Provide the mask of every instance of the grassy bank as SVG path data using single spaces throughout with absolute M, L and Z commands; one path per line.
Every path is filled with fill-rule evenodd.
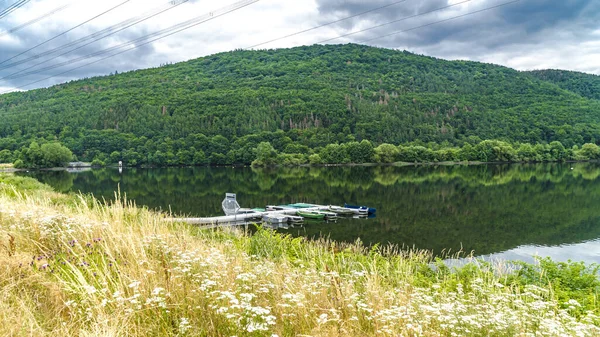
M 431 336 L 554 336 L 561 335 L 588 336 L 600 334 L 597 301 L 598 280 L 592 267 L 574 263 L 562 264 L 542 259 L 538 265 L 524 265 L 517 271 L 509 265 L 472 263 L 454 270 L 439 262 L 432 262 L 429 253 L 421 251 L 403 251 L 381 247 L 367 250 L 360 245 L 342 245 L 330 242 L 312 242 L 286 237 L 261 229 L 253 237 L 236 230 L 208 231 L 167 221 L 164 217 L 123 200 L 105 206 L 89 197 L 59 194 L 29 178 L 0 175 L 0 336 L 11 336 L 368 336 L 372 335 Z

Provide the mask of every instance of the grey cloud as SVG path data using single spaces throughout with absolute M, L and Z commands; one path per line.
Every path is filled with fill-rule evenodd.
M 149 60 L 155 53 L 155 47 L 151 44 L 141 45 L 144 41 L 135 44 L 138 48 L 99 62 L 73 71 L 39 83 L 35 83 L 32 87 L 49 86 L 73 78 L 86 77 L 107 74 L 116 70 L 125 71 L 149 66 Z M 77 59 L 82 58 L 110 47 L 142 38 L 152 32 L 141 26 L 131 28 L 95 42 L 26 71 L 29 72 Z M 71 27 L 61 27 L 57 25 L 46 30 L 42 34 L 38 31 L 29 30 L 20 32 L 12 37 L 17 39 L 18 43 L 0 44 L 0 62 L 10 58 L 69 29 Z M 111 54 L 109 53 L 97 57 L 86 59 L 54 69 L 40 71 L 32 75 L 11 79 L 0 80 L 0 87 L 19 87 L 36 81 L 97 60 Z M 9 64 L 27 57 L 60 47 L 68 43 L 93 33 L 100 29 L 89 28 L 84 26 L 63 37 L 58 38 L 4 64 Z M 43 57 L 37 60 L 33 60 L 24 64 L 5 69 L 0 65 L 0 77 L 5 77 L 23 69 L 28 68 L 47 59 L 52 58 L 92 41 L 90 40 L 65 49 L 59 52 L 50 54 L 47 58 Z M 131 45 L 114 51 L 117 52 L 129 48 Z M 0 22 L 0 31 L 4 28 Z
M 596 0 L 567 0 L 561 1 L 539 0 L 523 0 L 513 4 L 434 25 L 380 39 L 368 41 L 373 38 L 427 24 L 465 13 L 479 10 L 508 2 L 500 0 L 469 1 L 469 8 L 458 11 L 454 8 L 428 14 L 348 37 L 343 40 L 336 40 L 331 43 L 350 42 L 365 42 L 384 47 L 415 50 L 432 55 L 449 58 L 459 55 L 466 55 L 471 59 L 483 59 L 490 54 L 512 50 L 519 51 L 529 47 L 535 53 L 535 46 L 557 43 L 581 43 L 594 40 L 593 31 L 598 28 L 600 20 L 600 2 Z M 379 12 L 371 13 L 346 21 L 336 26 L 337 31 L 341 35 L 357 29 L 388 22 L 449 5 L 449 0 L 415 1 L 409 0 Z M 348 1 L 336 0 L 317 0 L 321 17 L 329 19 L 342 18 L 380 6 L 391 2 L 381 0 L 368 2 L 357 0 Z
M 528 32 L 535 32 L 560 25 L 570 25 L 576 20 L 579 22 L 586 22 L 589 28 L 590 23 L 595 22 L 595 27 L 600 20 L 600 2 L 593 0 L 564 0 L 560 1 L 538 0 L 524 0 L 509 7 L 503 8 L 498 11 L 498 15 L 504 19 L 506 24 L 513 24 L 526 27 Z
M 447 5 L 447 0 L 435 0 L 423 1 L 407 0 L 399 2 L 398 0 L 394 1 L 377 0 L 371 1 L 352 0 L 348 1 L 336 0 L 317 0 L 318 10 L 321 15 L 319 21 L 323 23 L 339 18 L 347 17 L 398 2 L 397 4 L 376 11 L 370 12 L 362 16 L 342 21 L 336 26 L 346 29 L 351 29 L 365 19 L 375 23 L 380 23 L 432 10 Z

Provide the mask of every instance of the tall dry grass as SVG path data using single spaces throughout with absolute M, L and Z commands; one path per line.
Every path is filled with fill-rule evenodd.
M 0 336 L 369 336 L 373 335 L 420 336 L 590 336 L 599 334 L 598 319 L 592 312 L 582 311 L 580 302 L 572 301 L 565 305 L 556 301 L 550 287 L 508 285 L 502 265 L 483 267 L 474 264 L 449 273 L 444 266 L 432 264 L 428 253 L 414 250 L 400 251 L 392 248 L 368 250 L 359 245 L 342 245 L 329 242 L 309 242 L 261 230 L 251 236 L 237 230 L 203 230 L 183 224 L 174 224 L 162 216 L 121 199 L 106 206 L 88 197 L 59 195 L 28 180 L 4 179 L 0 179 Z

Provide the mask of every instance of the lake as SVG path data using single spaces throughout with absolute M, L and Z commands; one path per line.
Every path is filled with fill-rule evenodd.
M 126 168 L 121 172 L 115 168 L 98 169 L 74 173 L 63 171 L 38 171 L 18 174 L 32 176 L 62 192 L 77 191 L 92 193 L 98 198 L 113 199 L 117 189 L 139 205 L 183 215 L 200 216 L 222 215 L 221 202 L 226 192 L 237 193 L 237 198 L 242 207 L 258 207 L 299 202 L 342 205 L 346 202 L 378 208 L 376 219 L 341 219 L 336 223 L 310 222 L 301 227 L 279 231 L 296 236 L 316 237 L 325 236 L 337 241 L 354 242 L 359 238 L 365 244 L 388 243 L 431 250 L 437 255 L 462 250 L 483 258 L 532 261 L 532 255 L 549 256 L 556 260 L 572 260 L 600 263 L 600 164 L 596 163 L 532 164 L 453 166 L 390 166 L 308 167 L 265 169 L 223 167 L 219 168 L 178 168 L 146 169 Z

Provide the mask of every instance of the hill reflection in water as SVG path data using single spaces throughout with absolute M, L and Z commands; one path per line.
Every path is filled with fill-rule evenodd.
M 432 250 L 436 255 L 446 250 L 472 252 L 477 256 L 506 252 L 511 256 L 527 255 L 535 247 L 555 247 L 554 250 L 538 249 L 540 253 L 551 252 L 559 260 L 562 253 L 576 260 L 573 251 L 564 250 L 600 238 L 600 165 L 593 163 L 561 164 L 524 164 L 502 165 L 397 167 L 393 166 L 309 167 L 266 169 L 238 168 L 196 168 L 126 169 L 120 174 L 117 169 L 102 169 L 72 174 L 62 171 L 43 171 L 27 173 L 63 192 L 72 191 L 91 193 L 100 198 L 113 199 L 117 188 L 138 204 L 183 215 L 202 216 L 221 215 L 220 203 L 226 192 L 235 192 L 242 207 L 261 207 L 266 205 L 299 202 L 342 205 L 345 201 L 378 208 L 376 219 L 348 219 L 332 224 L 313 222 L 301 228 L 281 230 L 285 233 L 310 237 L 327 236 L 334 240 L 352 242 L 359 238 L 366 244 L 387 243 Z M 587 254 L 585 258 L 600 263 L 596 254 Z

